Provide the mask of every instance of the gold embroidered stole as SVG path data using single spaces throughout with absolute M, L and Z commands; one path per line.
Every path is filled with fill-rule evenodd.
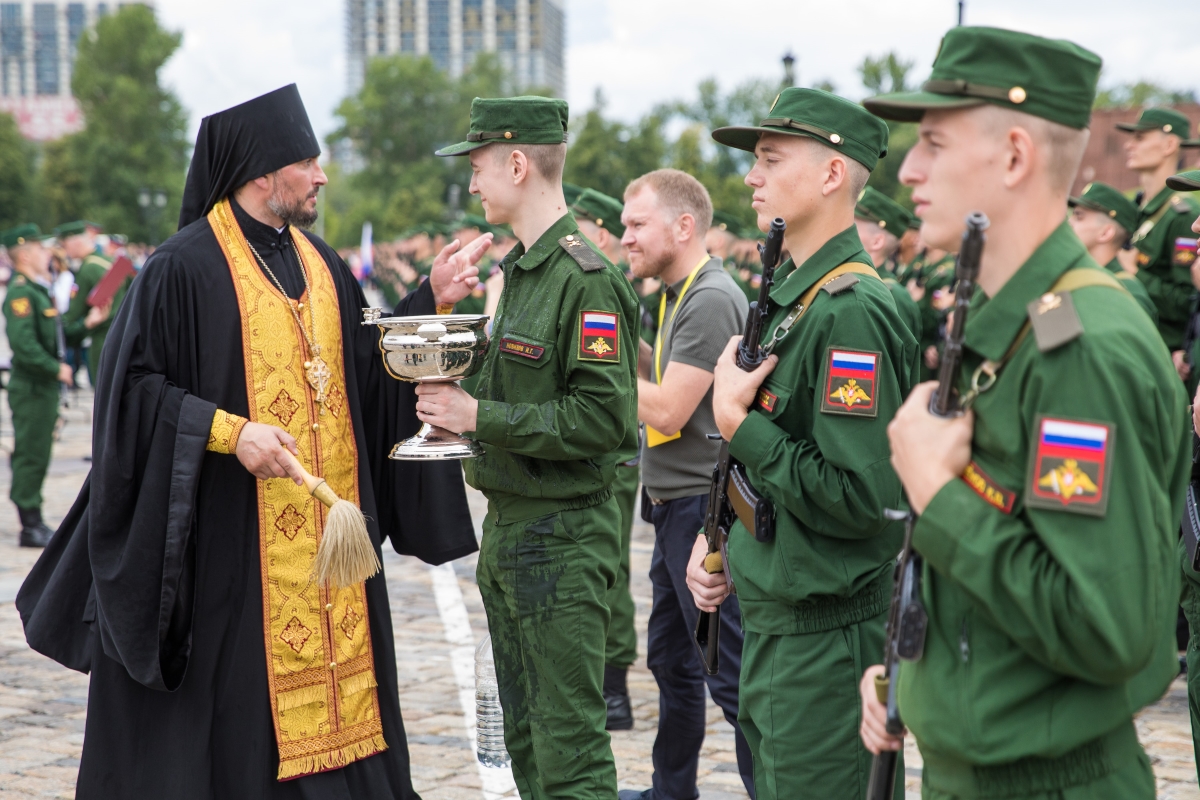
M 386 749 L 382 731 L 364 584 L 332 591 L 329 585 L 319 585 L 309 576 L 327 515 L 324 506 L 287 478 L 257 482 L 265 647 L 271 704 L 280 759 L 278 778 L 284 780 L 344 766 Z M 333 277 L 320 254 L 300 231 L 290 232 L 309 276 L 310 288 L 301 301 L 313 305 L 315 337 L 332 373 L 324 410 L 320 413 L 304 371 L 307 345 L 283 296 L 262 273 L 226 199 L 207 215 L 230 267 L 240 309 L 250 420 L 282 427 L 296 438 L 300 461 L 315 475 L 323 477 L 340 498 L 359 503 L 356 445 L 347 402 L 340 311 Z

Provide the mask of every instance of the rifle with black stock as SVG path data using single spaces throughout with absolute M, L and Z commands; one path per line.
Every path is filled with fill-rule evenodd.
M 714 467 L 703 531 L 707 541 L 708 553 L 704 563 L 706 571 L 711 574 L 725 572 L 727 584 L 732 592 L 731 578 L 725 567 L 727 554 L 726 543 L 734 519 L 741 518 L 749 531 L 760 541 L 770 541 L 774 535 L 774 512 L 769 500 L 758 495 L 753 489 L 741 465 L 729 455 L 727 442 L 723 442 L 717 463 Z M 775 271 L 780 261 L 786 224 L 782 218 L 772 220 L 765 245 L 760 245 L 762 280 L 758 299 L 750 304 L 743 336 L 734 361 L 740 369 L 749 372 L 758 367 L 766 357 L 759 343 L 767 314 L 769 297 Z M 720 609 L 714 612 L 701 611 L 694 636 L 705 672 L 710 675 L 718 674 L 719 663 Z
M 890 510 L 885 511 L 889 519 L 905 521 L 903 545 L 897 561 L 893 591 L 886 631 L 883 675 L 874 681 L 878 700 L 887 706 L 886 730 L 893 736 L 903 735 L 904 726 L 899 714 L 896 695 L 900 660 L 917 661 L 922 657 L 929 617 L 921 599 L 922 557 L 911 548 L 916 515 L 911 511 Z M 957 283 L 952 321 L 947 333 L 938 379 L 938 386 L 930 401 L 930 413 L 942 418 L 957 416 L 964 410 L 957 388 L 962 368 L 965 322 L 978 277 L 988 220 L 982 213 L 972 213 L 967 217 L 966 228 L 957 258 L 955 273 Z M 899 752 L 885 751 L 874 756 L 867 792 L 867 800 L 893 800 Z

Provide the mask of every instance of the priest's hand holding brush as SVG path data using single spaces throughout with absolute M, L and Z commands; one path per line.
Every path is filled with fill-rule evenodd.
M 283 429 L 261 423 L 247 422 L 242 429 L 236 445 L 236 456 L 249 472 L 259 479 L 290 478 L 328 508 L 325 530 L 319 544 L 313 569 L 314 577 L 321 583 L 329 582 L 338 587 L 351 586 L 376 574 L 381 567 L 368 533 L 364 516 L 357 506 L 338 497 L 324 480 L 308 473 L 298 460 L 295 439 Z

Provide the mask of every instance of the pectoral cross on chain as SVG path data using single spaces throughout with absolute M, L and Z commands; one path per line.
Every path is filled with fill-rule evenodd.
M 332 374 L 325 361 L 320 357 L 320 345 L 313 345 L 313 357 L 305 364 L 305 375 L 308 382 L 316 393 L 315 400 L 317 404 L 321 406 L 320 414 L 324 415 L 325 411 L 323 404 L 326 398 L 326 393 Z

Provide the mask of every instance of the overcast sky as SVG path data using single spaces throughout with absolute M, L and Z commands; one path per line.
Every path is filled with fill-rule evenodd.
M 942 33 L 956 21 L 956 0 L 737 0 L 566 0 L 567 21 L 568 98 L 576 115 L 590 107 L 597 86 L 606 93 L 609 114 L 632 121 L 659 101 L 692 96 L 699 80 L 714 75 L 726 89 L 749 77 L 780 77 L 780 57 L 790 50 L 797 59 L 799 86 L 829 79 L 841 94 L 857 99 L 864 94 L 854 67 L 866 56 L 894 50 L 916 62 L 914 77 L 926 75 Z M 344 0 L 155 0 L 164 25 L 184 33 L 183 46 L 165 69 L 165 81 L 181 96 L 194 133 L 201 117 L 291 82 L 297 82 L 320 137 L 337 127 L 333 112 L 346 88 Z M 1146 79 L 1171 87 L 1200 89 L 1200 1 L 1183 0 L 967 0 L 966 23 L 1007 27 L 1075 41 L 1101 54 L 1105 63 L 1102 85 Z

